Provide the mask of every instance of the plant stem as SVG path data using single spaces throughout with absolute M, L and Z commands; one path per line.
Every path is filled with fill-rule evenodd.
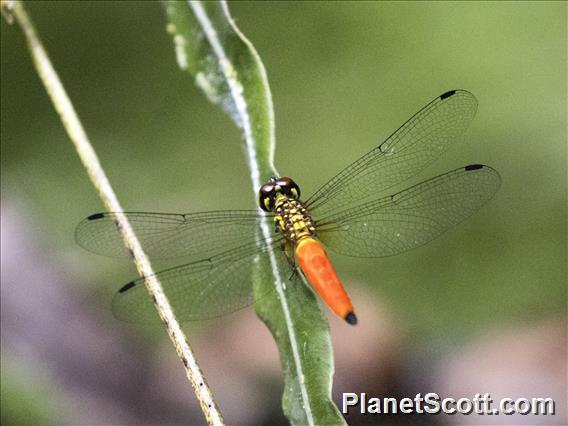
M 244 91 L 240 82 L 237 77 L 237 72 L 228 57 L 216 31 L 205 10 L 202 1 L 187 1 L 201 27 L 218 61 L 222 73 L 229 87 L 230 92 L 236 107 L 236 112 L 240 118 L 239 122 L 243 131 L 245 141 L 247 160 L 251 176 L 253 191 L 257 191 L 268 177 L 278 175 L 273 164 L 275 145 L 273 107 L 266 72 L 258 54 L 251 43 L 238 28 L 230 14 L 226 1 L 220 1 L 222 9 L 233 30 L 248 48 L 253 56 L 262 75 L 262 81 L 268 98 L 269 130 L 268 151 L 259 152 L 263 142 L 255 139 L 252 121 L 247 102 L 243 95 Z M 271 248 L 268 252 L 271 268 L 274 278 L 274 283 L 284 315 L 295 368 L 299 379 L 299 386 L 308 425 L 314 425 L 315 421 L 311 409 L 312 404 L 304 380 L 304 368 L 298 347 L 295 326 L 284 289 L 285 285 L 274 254 Z M 261 223 L 262 238 L 266 241 L 271 241 L 272 235 L 271 228 L 266 220 Z
M 124 212 L 111 186 L 72 104 L 49 58 L 21 1 L 3 3 L 3 12 L 14 17 L 25 35 L 35 67 L 88 174 L 107 210 L 113 212 Z M 192 384 L 206 419 L 210 425 L 223 425 L 223 419 L 193 353 L 162 288 L 152 269 L 151 264 L 126 217 L 122 215 L 117 215 L 117 226 L 125 245 L 130 250 L 139 275 L 145 278 L 145 285 L 163 322 L 186 371 L 186 375 Z

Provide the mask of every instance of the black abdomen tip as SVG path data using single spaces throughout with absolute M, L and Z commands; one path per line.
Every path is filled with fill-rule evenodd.
M 356 316 L 352 311 L 345 316 L 345 321 L 351 325 L 356 325 L 358 321 Z
M 119 293 L 122 293 L 126 291 L 135 286 L 135 284 L 134 282 L 130 282 L 126 284 L 123 287 L 118 290 Z
M 452 96 L 456 93 L 456 90 L 451 90 L 446 92 L 440 96 L 440 99 L 443 100 Z
M 102 213 L 96 213 L 96 214 L 89 215 L 87 219 L 90 220 L 95 220 L 100 219 L 104 217 L 104 214 Z
M 482 168 L 485 166 L 478 164 L 475 164 L 471 165 L 465 166 L 465 170 L 468 171 L 477 170 Z

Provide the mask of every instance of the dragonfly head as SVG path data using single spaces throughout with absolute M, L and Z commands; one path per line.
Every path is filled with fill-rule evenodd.
M 260 188 L 258 202 L 260 207 L 265 211 L 269 212 L 273 211 L 276 206 L 276 201 L 279 196 L 283 196 L 297 200 L 300 196 L 300 188 L 293 180 L 287 177 L 281 177 L 279 178 L 273 177 Z

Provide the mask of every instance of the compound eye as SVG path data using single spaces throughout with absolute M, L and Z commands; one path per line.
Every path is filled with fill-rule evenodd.
M 261 209 L 267 212 L 271 212 L 274 208 L 275 188 L 275 183 L 270 182 L 265 184 L 260 188 L 259 192 L 259 196 L 258 203 Z
M 275 183 L 281 187 L 282 193 L 295 199 L 299 199 L 301 194 L 299 186 L 290 178 L 286 177 L 280 177 Z

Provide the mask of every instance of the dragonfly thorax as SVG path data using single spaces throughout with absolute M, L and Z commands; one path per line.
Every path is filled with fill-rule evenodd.
M 276 199 L 274 212 L 275 214 L 274 219 L 277 229 L 284 235 L 286 239 L 295 243 L 306 237 L 313 237 L 316 235 L 315 228 L 313 221 L 307 210 L 299 200 L 284 196 L 280 196 Z

